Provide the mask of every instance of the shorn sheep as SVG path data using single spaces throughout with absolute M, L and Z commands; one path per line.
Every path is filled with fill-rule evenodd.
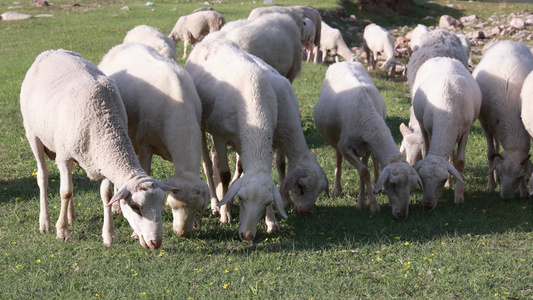
M 226 23 L 225 19 L 219 12 L 209 10 L 207 11 L 200 11 L 180 17 L 176 23 L 169 36 L 176 44 L 180 41 L 184 41 L 183 59 L 187 58 L 187 49 L 189 44 L 193 46 L 207 35 L 212 32 L 220 30 Z
M 418 162 L 414 166 L 421 178 L 424 186 L 422 205 L 427 210 L 435 209 L 445 184 L 450 174 L 456 177 L 455 196 L 454 203 L 464 203 L 463 183 L 464 184 L 462 173 L 465 165 L 465 150 L 471 126 L 479 114 L 481 103 L 481 92 L 476 82 L 462 62 L 448 57 L 437 57 L 428 60 L 419 68 L 412 89 L 412 98 L 413 108 L 416 118 L 419 122 L 424 142 L 424 158 Z M 421 47 L 415 54 L 425 51 Z M 455 167 L 449 162 L 450 158 L 454 163 Z
M 424 62 L 431 58 L 438 57 L 447 57 L 454 58 L 462 62 L 466 69 L 468 69 L 468 58 L 465 54 L 465 51 L 460 39 L 452 32 L 442 29 L 436 29 L 424 34 L 424 35 L 418 49 L 425 48 L 427 49 L 424 51 L 415 51 L 412 56 L 411 56 L 407 65 L 407 77 L 410 87 L 413 86 L 418 70 Z
M 156 249 L 161 245 L 163 231 L 162 220 L 162 208 L 165 194 L 162 190 L 176 190 L 176 188 L 147 176 L 137 159 L 131 142 L 127 133 L 127 116 L 117 86 L 92 64 L 76 53 L 63 50 L 49 50 L 40 54 L 28 71 L 21 87 L 20 104 L 26 135 L 37 162 L 37 180 L 40 191 L 40 232 L 50 231 L 50 217 L 47 200 L 48 172 L 45 162 L 45 154 L 56 161 L 60 175 L 61 210 L 56 226 L 58 239 L 70 239 L 68 225 L 74 216 L 72 170 L 73 161 L 85 170 L 89 178 L 94 179 L 105 177 L 119 187 L 118 191 L 108 203 L 104 197 L 104 223 L 102 236 L 105 244 L 111 245 L 114 235 L 111 219 L 111 203 L 120 200 L 121 208 L 143 247 Z
M 388 30 L 378 25 L 372 23 L 365 27 L 363 37 L 363 47 L 367 55 L 368 69 L 375 70 L 378 57 L 379 54 L 383 54 L 386 56 L 386 60 L 380 68 L 387 70 L 389 76 L 394 76 L 397 62 L 394 51 L 394 39 Z
M 317 131 L 326 142 L 335 148 L 337 164 L 335 171 L 335 181 L 332 195 L 339 196 L 341 189 L 342 162 L 344 157 L 358 169 L 360 177 L 360 187 L 358 197 L 358 209 L 365 209 L 365 185 L 368 191 L 369 204 L 372 213 L 381 212 L 374 194 L 378 192 L 383 186 L 390 202 L 393 216 L 403 220 L 407 219 L 410 195 L 411 191 L 417 183 L 421 185 L 420 178 L 417 173 L 405 160 L 393 139 L 390 131 L 385 122 L 386 107 L 383 100 L 363 65 L 357 62 L 342 62 L 333 64 L 328 68 L 321 90 L 321 95 L 314 109 L 314 118 Z M 371 154 L 383 169 L 373 189 L 367 163 Z M 376 164 L 374 174 L 378 173 Z
M 206 207 L 209 201 L 208 186 L 198 177 L 201 166 L 202 135 L 200 126 L 201 118 L 201 102 L 191 77 L 176 61 L 164 58 L 151 48 L 141 44 L 132 43 L 115 46 L 103 58 L 97 67 L 116 82 L 125 105 L 128 121 L 128 132 L 143 169 L 150 175 L 152 156 L 156 154 L 173 163 L 175 174 L 165 182 L 177 187 L 179 191 L 170 193 L 166 201 L 173 211 L 173 230 L 177 236 L 188 236 L 192 232 L 195 215 Z
M 123 41 L 124 44 L 129 43 L 139 43 L 144 44 L 153 48 L 161 55 L 170 59 L 176 60 L 176 48 L 174 42 L 167 36 L 162 33 L 156 28 L 146 25 L 139 25 L 130 30 L 126 35 Z
M 222 187 L 219 191 L 218 198 L 225 197 L 217 204 L 224 205 L 236 195 L 239 197 L 240 215 L 239 237 L 245 242 L 254 239 L 258 223 L 263 211 L 270 205 L 275 203 L 282 216 L 286 218 L 281 195 L 271 176 L 273 153 L 273 136 L 277 121 L 277 106 L 276 95 L 269 82 L 269 74 L 255 62 L 255 59 L 232 42 L 224 39 L 208 39 L 198 44 L 191 53 L 185 67 L 193 79 L 202 103 L 202 129 L 211 133 L 217 156 L 216 175 L 220 180 Z M 240 156 L 244 174 L 228 188 L 231 177 L 227 157 L 227 145 L 232 146 Z M 209 170 L 211 161 L 204 144 L 203 155 L 207 176 L 211 177 L 212 170 Z M 230 222 L 229 211 L 221 209 L 221 221 Z M 279 225 L 270 223 L 266 219 L 268 231 L 275 231 Z
M 313 22 L 309 19 L 308 18 L 304 18 L 305 28 L 304 26 L 304 31 L 302 39 L 302 49 L 307 56 L 306 60 L 309 62 L 311 61 L 314 55 L 315 51 L 315 42 L 316 28 Z
M 335 62 L 339 62 L 339 55 L 343 57 L 347 61 L 357 62 L 359 60 L 355 53 L 352 52 L 348 47 L 345 42 L 339 29 L 333 28 L 324 22 L 322 20 L 321 31 L 320 50 L 322 53 L 322 63 L 325 63 L 328 54 L 334 56 Z
M 410 57 L 419 47 L 422 41 L 424 35 L 430 31 L 430 29 L 426 26 L 422 24 L 418 24 L 412 32 L 411 35 L 408 47 L 408 53 Z
M 301 34 L 293 18 L 289 14 L 281 13 L 269 13 L 247 20 L 239 20 L 229 23 L 218 32 L 209 35 L 209 39 L 228 39 L 234 42 L 243 50 L 253 55 L 258 57 L 276 69 L 279 73 L 287 78 L 291 82 L 297 77 L 301 70 L 302 58 Z
M 530 146 L 530 137 L 521 119 L 521 107 L 520 94 L 524 80 L 533 68 L 533 56 L 527 46 L 520 42 L 508 41 L 500 41 L 489 48 L 483 55 L 479 63 L 472 73 L 482 92 L 482 102 L 479 120 L 484 131 L 488 148 L 487 153 L 489 168 L 489 177 L 486 191 L 490 193 L 494 191 L 496 185 L 495 172 L 500 176 L 501 184 L 500 197 L 506 200 L 513 198 L 515 192 L 519 187 L 521 197 L 528 198 L 528 193 L 525 178 L 528 169 L 533 169 L 529 154 Z M 499 143 L 503 148 L 503 152 L 499 153 Z
M 521 92 L 521 118 L 524 125 L 529 134 L 529 135 L 533 137 L 533 71 L 529 73 L 529 74 L 524 81 Z M 533 195 L 533 177 L 530 176 L 529 187 L 530 196 Z M 528 170 L 528 174 L 531 176 L 532 170 Z

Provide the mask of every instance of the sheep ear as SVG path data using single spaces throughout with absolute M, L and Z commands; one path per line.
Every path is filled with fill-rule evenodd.
M 403 123 L 401 123 L 399 127 L 401 133 L 403 137 L 412 133 L 412 130 L 407 126 Z
M 276 186 L 274 185 L 273 195 L 274 197 L 274 201 L 281 215 L 284 219 L 287 219 L 288 217 L 283 207 L 283 201 L 280 192 Z
M 416 179 L 417 177 L 417 182 L 421 190 L 425 189 L 423 188 L 423 184 L 421 178 L 416 170 L 415 169 Z
M 165 191 L 170 191 L 174 193 L 184 190 L 168 183 L 160 181 L 156 179 L 154 179 L 154 181 L 158 187 Z
M 527 174 L 528 174 L 530 177 L 533 172 L 533 164 L 529 159 L 525 164 Z
M 386 166 L 383 170 L 381 174 L 375 184 L 374 191 L 373 189 L 374 194 L 377 194 L 381 189 L 389 177 L 391 173 L 390 167 L 388 166 Z
M 500 162 L 502 159 L 503 161 L 503 156 L 501 154 L 497 153 L 493 155 L 494 159 L 494 160 L 490 167 L 488 172 L 489 174 L 493 172 L 496 168 Z
M 121 199 L 126 199 L 129 197 L 131 197 L 131 193 L 128 186 L 126 185 L 124 185 L 121 189 L 117 191 L 107 205 L 108 207 L 110 206 Z
M 450 163 L 448 161 L 447 166 L 448 172 L 452 175 L 458 179 L 456 180 L 458 180 L 464 184 L 465 184 L 465 182 L 462 177 L 458 170 Z
M 235 196 L 242 186 L 243 184 L 242 177 L 241 177 L 235 181 L 230 187 L 222 200 L 217 203 L 217 206 L 221 206 L 226 204 L 228 202 Z
M 300 168 L 294 168 L 288 173 L 286 178 L 285 178 L 281 184 L 281 194 L 285 194 L 289 192 L 291 188 L 295 185 L 298 180 L 303 174 L 303 173 Z

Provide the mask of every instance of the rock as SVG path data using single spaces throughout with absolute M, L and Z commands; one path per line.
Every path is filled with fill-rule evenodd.
M 128 6 L 124 6 L 120 8 L 120 10 L 127 11 L 129 11 L 130 10 Z
M 40 7 L 45 6 L 50 6 L 50 4 L 45 0 L 35 0 L 34 2 L 34 6 Z
M 500 35 L 503 30 L 503 28 L 499 26 L 495 26 L 497 27 L 492 28 L 490 32 L 490 34 L 491 36 L 496 35 Z
M 19 9 L 23 8 L 23 6 L 19 6 L 21 5 L 17 6 L 9 6 L 8 9 Z
M 357 26 L 352 26 L 348 28 L 348 32 L 352 34 L 357 34 L 355 33 L 361 32 L 361 28 Z
M 472 15 L 468 16 L 465 16 L 461 18 L 460 19 L 461 22 L 464 23 L 470 22 L 479 19 L 477 16 L 478 15 Z
M 396 42 L 395 43 L 397 47 L 400 46 L 408 46 L 409 42 L 409 39 L 408 39 L 404 37 L 400 36 L 396 38 Z
M 38 14 L 40 15 L 36 15 L 34 16 L 38 18 L 45 17 L 53 17 L 53 15 L 51 14 Z
M 530 16 L 527 16 L 525 21 L 526 25 L 531 25 L 529 26 L 533 25 L 533 15 L 528 15 Z
M 475 31 L 473 32 L 469 32 L 464 35 L 469 39 L 484 39 L 486 37 L 484 32 L 482 31 Z
M 525 27 L 525 21 L 523 19 L 519 18 L 513 18 L 509 21 L 509 25 L 514 28 L 519 29 L 524 29 Z
M 356 16 L 352 14 L 351 16 L 350 14 L 348 21 L 351 22 L 357 22 L 357 18 Z
M 447 29 L 459 29 L 463 28 L 463 24 L 458 20 L 448 15 L 442 15 L 439 21 L 439 27 Z
M 18 20 L 31 18 L 31 15 L 24 14 L 13 12 L 7 12 L 1 15 L 0 15 L 2 20 L 6 21 L 13 20 Z

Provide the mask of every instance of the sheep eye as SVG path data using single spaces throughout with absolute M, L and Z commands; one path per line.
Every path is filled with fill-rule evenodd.
M 143 216 L 142 215 L 141 210 L 140 211 L 140 206 L 138 204 L 134 203 L 130 203 L 130 205 L 129 205 L 133 211 L 139 215 Z

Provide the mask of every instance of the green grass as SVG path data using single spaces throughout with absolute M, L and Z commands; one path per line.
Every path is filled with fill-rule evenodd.
M 395 298 L 438 299 L 533 299 L 533 206 L 529 200 L 514 199 L 504 203 L 497 194 L 490 195 L 484 192 L 487 178 L 486 147 L 482 131 L 478 123 L 473 126 L 467 150 L 465 204 L 454 205 L 452 191 L 446 189 L 436 211 L 426 212 L 420 206 L 421 192 L 416 189 L 412 195 L 409 218 L 406 222 L 395 221 L 385 195 L 377 195 L 383 212 L 374 216 L 356 209 L 358 173 L 350 164 L 344 164 L 342 197 L 330 198 L 320 195 L 314 215 L 305 218 L 292 215 L 281 223 L 282 233 L 269 235 L 261 221 L 256 241 L 242 244 L 236 236 L 238 212 L 235 207 L 233 225 L 222 225 L 206 211 L 199 219 L 199 224 L 191 238 L 179 238 L 172 233 L 172 215 L 168 206 L 164 211 L 164 236 L 162 248 L 154 251 L 145 250 L 130 236 L 131 230 L 124 217 L 114 216 L 117 241 L 110 247 L 103 246 L 101 241 L 102 207 L 98 192 L 99 182 L 90 181 L 80 169 L 74 171 L 77 218 L 71 226 L 72 241 L 64 242 L 55 239 L 55 233 L 41 234 L 38 229 L 38 190 L 34 173 L 35 162 L 24 135 L 18 101 L 20 87 L 26 71 L 40 52 L 55 48 L 64 48 L 78 52 L 95 64 L 113 46 L 121 42 L 126 32 L 137 24 L 149 24 L 168 34 L 179 16 L 201 6 L 195 2 L 175 1 L 158 1 L 150 8 L 141 0 L 107 1 L 55 1 L 51 7 L 35 8 L 26 0 L 21 12 L 35 14 L 52 13 L 54 17 L 0 23 L 0 299 L 105 298 L 149 299 L 166 298 L 178 299 L 253 298 L 268 299 Z M 426 15 L 439 16 L 445 13 L 458 17 L 475 13 L 484 19 L 496 11 L 507 13 L 524 10 L 525 5 L 483 3 L 456 1 L 418 1 L 413 15 L 409 17 L 374 11 L 360 11 L 354 2 L 339 3 L 331 1 L 277 1 L 282 5 L 300 4 L 313 6 L 328 12 L 327 22 L 337 22 L 343 30 L 349 27 L 340 17 L 355 14 L 360 22 L 374 22 L 389 27 L 418 24 L 435 25 L 439 18 L 422 21 Z M 308 144 L 332 183 L 334 167 L 334 151 L 322 141 L 313 124 L 312 113 L 327 66 L 304 64 L 302 72 L 293 85 L 300 101 L 302 125 Z M 388 124 L 397 143 L 402 139 L 397 125 L 408 120 L 409 89 L 404 78 L 389 80 L 382 72 L 370 73 L 387 104 Z M 211 5 L 229 20 L 245 17 L 252 8 L 261 5 L 244 0 Z M 50 161 L 49 199 L 53 223 L 59 215 L 59 174 Z M 157 158 L 152 171 L 156 178 L 167 179 L 173 170 L 168 162 Z M 350 46 L 361 46 L 358 36 L 344 35 Z M 0 1 L 0 11 L 5 11 L 12 2 Z M 129 11 L 119 10 L 127 4 Z M 453 8 L 442 4 L 453 3 Z

